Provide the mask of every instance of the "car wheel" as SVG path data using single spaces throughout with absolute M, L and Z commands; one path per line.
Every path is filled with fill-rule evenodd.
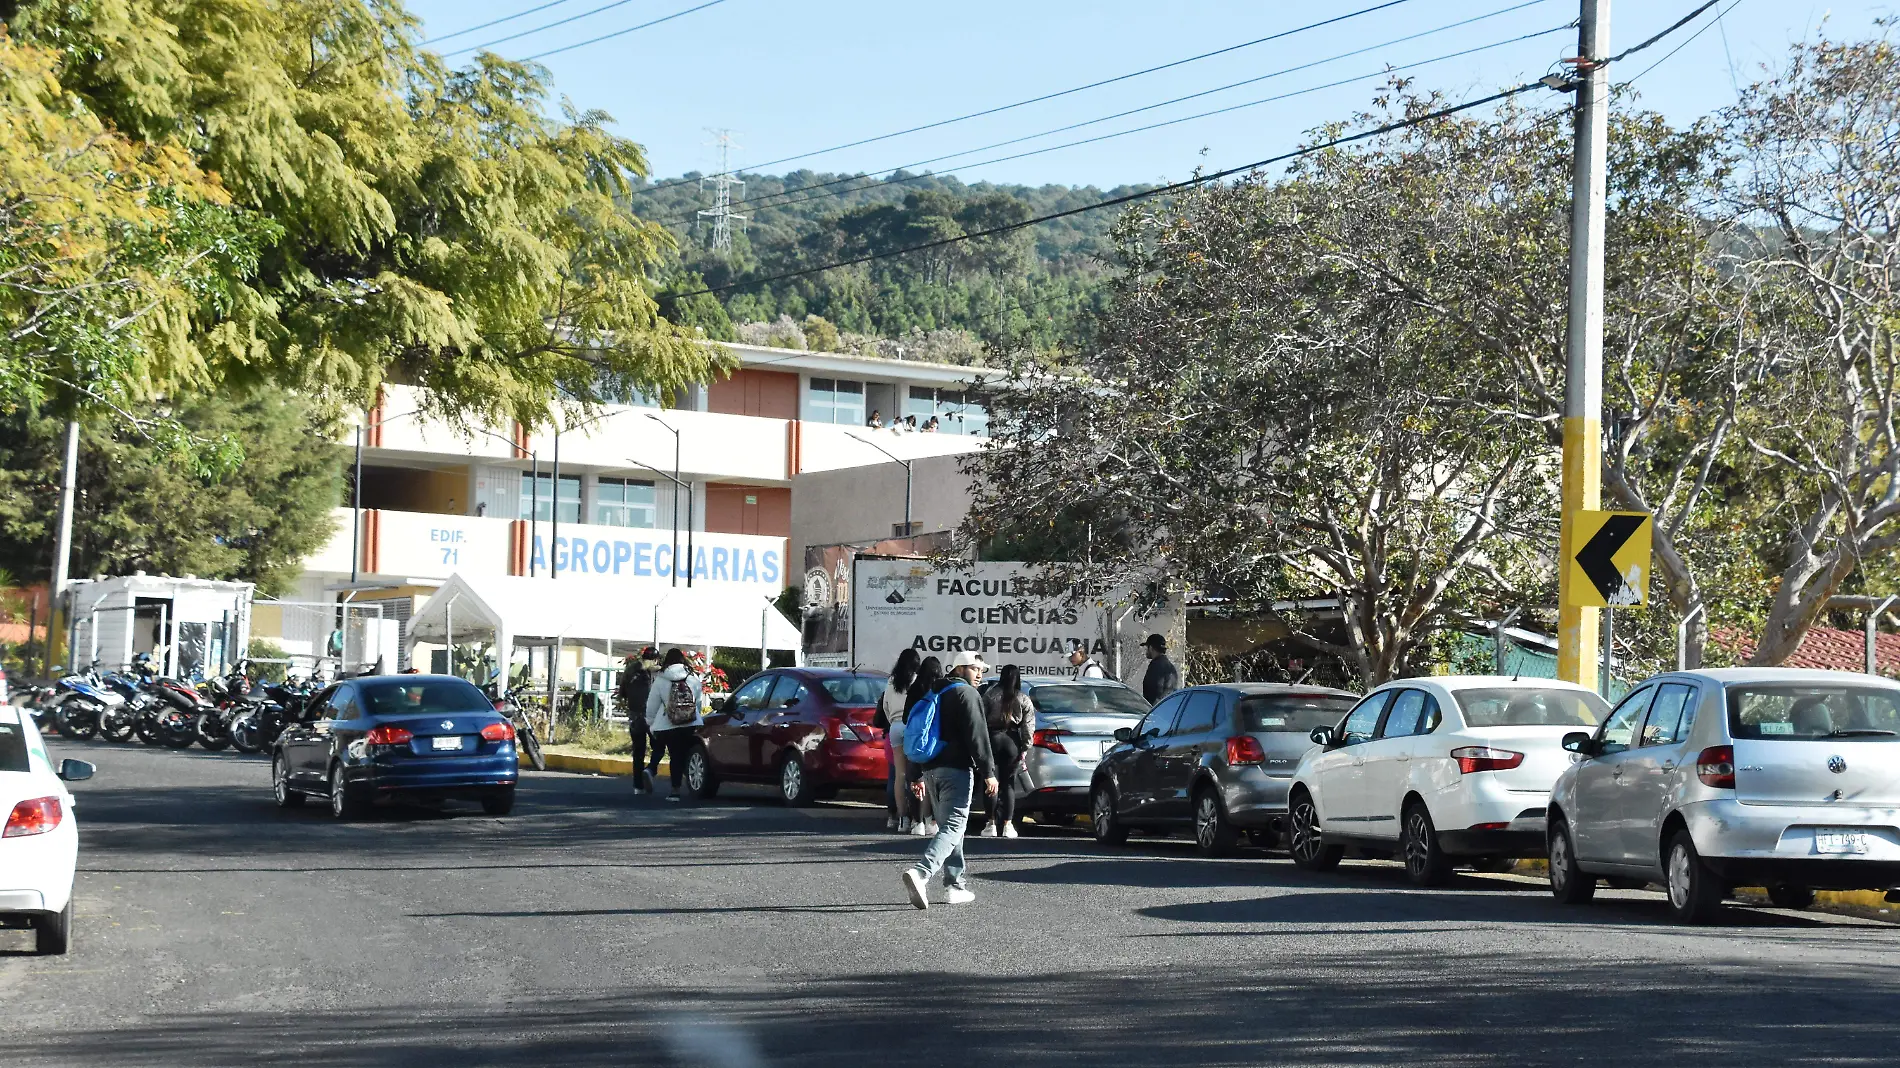
M 281 808 L 290 808 L 299 807 L 304 804 L 306 795 L 290 786 L 287 762 L 282 754 L 278 754 L 273 757 L 272 765 L 273 791 L 277 806 Z
M 1093 836 L 1097 842 L 1104 845 L 1118 846 L 1126 844 L 1129 830 L 1117 814 L 1118 798 L 1113 787 L 1105 783 L 1097 783 L 1091 793 L 1091 813 Z
M 1441 848 L 1429 813 L 1423 804 L 1415 802 L 1404 811 L 1402 828 L 1401 849 L 1409 879 L 1417 886 L 1434 887 L 1443 885 L 1451 875 L 1451 864 Z
M 785 804 L 792 807 L 802 807 L 810 805 L 814 798 L 813 785 L 797 754 L 789 753 L 781 763 L 781 795 Z
M 511 786 L 482 797 L 481 802 L 484 812 L 491 816 L 507 816 L 513 809 L 515 798 L 515 787 Z
M 1203 788 L 1198 794 L 1195 807 L 1195 832 L 1197 849 L 1205 856 L 1220 857 L 1231 855 L 1238 841 L 1239 833 L 1227 820 L 1217 792 L 1210 788 Z
M 1578 867 L 1571 835 L 1566 820 L 1558 819 L 1550 824 L 1548 835 L 1548 854 L 1549 878 L 1553 895 L 1559 903 L 1570 905 L 1587 903 L 1593 898 L 1597 888 L 1597 881 Z
M 1343 846 L 1325 844 L 1316 807 L 1309 794 L 1302 791 L 1294 796 L 1290 809 L 1288 827 L 1289 851 L 1296 865 L 1308 871 L 1328 871 L 1337 867 L 1343 856 Z
M 344 777 L 342 764 L 332 764 L 330 780 L 331 808 L 333 817 L 339 820 L 350 820 L 358 818 L 363 814 L 365 806 L 356 791 L 350 788 Z
M 1708 923 L 1715 917 L 1727 890 L 1701 860 L 1687 829 L 1679 829 L 1670 840 L 1665 867 L 1667 897 L 1672 918 L 1681 923 L 1700 924 Z
M 40 917 L 33 922 L 36 930 L 36 952 L 41 955 L 64 955 L 69 949 L 74 907 L 71 897 L 61 913 Z
M 1809 908 L 1815 900 L 1815 891 L 1808 887 L 1790 884 L 1774 884 L 1766 888 L 1770 902 L 1778 908 L 1793 910 L 1803 910 Z
M 695 746 L 687 758 L 684 770 L 684 778 L 687 789 L 695 798 L 710 799 L 718 793 L 720 783 L 716 774 L 711 767 L 709 755 L 703 746 Z

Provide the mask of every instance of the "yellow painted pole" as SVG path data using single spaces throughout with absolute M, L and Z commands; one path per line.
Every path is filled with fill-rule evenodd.
M 1576 606 L 1569 561 L 1578 546 L 1573 538 L 1573 519 L 1579 512 L 1599 510 L 1601 503 L 1601 430 L 1603 299 L 1607 133 L 1607 72 L 1597 63 L 1608 54 L 1610 0 L 1581 0 L 1578 78 L 1574 141 L 1573 192 L 1567 334 L 1567 370 L 1563 437 L 1558 678 L 1591 687 L 1598 683 L 1599 608 Z

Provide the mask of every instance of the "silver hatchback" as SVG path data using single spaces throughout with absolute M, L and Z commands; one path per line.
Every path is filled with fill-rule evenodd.
M 1140 694 L 1118 681 L 1103 679 L 1079 679 L 1051 676 L 1025 676 L 1021 683 L 1036 709 L 1035 731 L 1024 761 L 1036 790 L 1015 800 L 1018 813 L 1062 818 L 1087 811 L 1089 783 L 1103 753 L 1115 745 L 1115 731 L 1138 723 L 1150 708 Z
M 1645 681 L 1617 706 L 1596 732 L 1569 734 L 1563 745 L 1576 756 L 1553 787 L 1547 825 L 1552 890 L 1560 901 L 1579 904 L 1592 898 L 1599 877 L 1659 883 L 1667 890 L 1671 913 L 1682 922 L 1708 922 L 1735 886 L 1764 886 L 1774 904 L 1797 909 L 1812 902 L 1814 889 L 1886 889 L 1893 900 L 1900 885 L 1900 684 L 1870 675 L 1794 669 L 1721 669 L 1665 674 Z

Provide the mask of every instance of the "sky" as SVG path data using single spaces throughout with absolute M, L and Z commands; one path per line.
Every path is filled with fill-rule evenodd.
M 1175 181 L 1193 172 L 1243 165 L 1298 146 L 1306 130 L 1367 108 L 1390 65 L 1421 87 L 1463 100 L 1543 76 L 1577 51 L 1574 28 L 1513 41 L 1573 21 L 1577 0 L 1403 0 L 1311 30 L 1299 27 L 1374 7 L 1385 0 L 1308 0 L 1302 4 L 1224 0 L 959 0 L 407 0 L 432 48 L 456 64 L 472 61 L 476 45 L 519 60 L 683 12 L 655 25 L 541 58 L 556 94 L 614 116 L 617 132 L 645 145 L 655 178 L 720 169 L 715 130 L 728 130 L 732 169 L 776 174 L 799 168 L 881 174 L 901 166 L 955 173 L 968 182 L 1093 185 Z M 1621 65 L 1613 80 L 1636 78 L 1641 104 L 1684 124 L 1734 102 L 1736 91 L 1783 62 L 1790 45 L 1822 31 L 1839 40 L 1873 35 L 1896 3 L 1724 0 L 1707 14 Z M 1636 44 L 1695 9 L 1701 0 L 1609 0 L 1613 52 Z M 887 134 L 1113 78 L 1290 30 L 1299 32 L 1138 77 L 896 137 Z M 1075 147 L 1041 149 L 1287 94 L 1297 95 Z M 1565 97 L 1541 89 L 1526 96 L 1532 108 L 1557 106 Z M 543 5 L 544 9 L 464 34 L 459 31 Z M 1089 123 L 1134 108 L 1140 113 Z

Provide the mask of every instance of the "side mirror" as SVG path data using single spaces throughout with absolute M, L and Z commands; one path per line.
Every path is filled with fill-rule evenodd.
M 1116 741 L 1120 743 L 1129 743 L 1133 741 L 1135 736 L 1134 729 L 1130 727 L 1120 727 L 1113 732 L 1113 736 Z
M 1333 733 L 1330 727 L 1321 726 L 1313 729 L 1308 736 L 1313 744 L 1323 747 L 1329 747 L 1334 744 Z
M 1561 743 L 1562 749 L 1569 752 L 1586 756 L 1595 755 L 1594 738 L 1592 734 L 1584 732 L 1571 732 L 1564 736 Z
M 91 763 L 69 758 L 61 761 L 56 773 L 61 780 L 72 782 L 83 781 L 91 778 L 97 768 Z
M 742 717 L 742 711 L 736 701 L 736 696 L 729 696 L 721 703 L 720 711 L 725 714 L 736 717 Z

